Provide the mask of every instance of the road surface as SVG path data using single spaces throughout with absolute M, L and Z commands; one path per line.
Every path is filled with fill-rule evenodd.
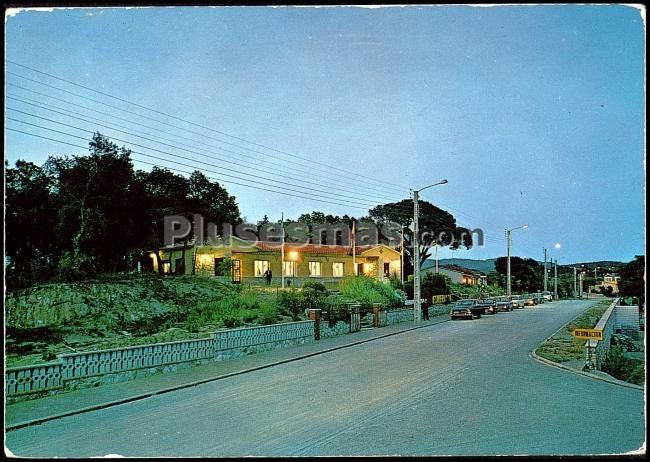
M 447 322 L 297 361 L 98 411 L 87 413 L 7 432 L 5 444 L 16 456 L 83 457 L 117 454 L 128 456 L 208 456 L 447 455 L 564 455 L 621 453 L 637 449 L 644 443 L 643 391 L 601 381 L 542 364 L 531 358 L 530 352 L 543 340 L 594 302 L 584 301 L 560 301 L 474 320 Z

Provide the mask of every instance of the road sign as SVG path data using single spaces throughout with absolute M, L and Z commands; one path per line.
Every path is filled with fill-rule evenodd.
M 603 331 L 600 329 L 574 329 L 572 332 L 573 337 L 579 339 L 584 339 L 603 340 Z

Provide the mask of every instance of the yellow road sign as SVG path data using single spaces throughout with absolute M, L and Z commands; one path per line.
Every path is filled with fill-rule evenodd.
M 573 337 L 579 339 L 584 339 L 603 340 L 603 331 L 599 329 L 576 329 L 572 331 Z

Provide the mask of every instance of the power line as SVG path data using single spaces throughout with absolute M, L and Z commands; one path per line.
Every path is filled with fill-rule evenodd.
M 165 158 L 130 149 L 132 153 L 145 156 L 159 160 L 174 163 L 192 168 L 222 175 L 246 181 L 250 181 L 267 186 L 274 187 L 283 187 L 283 185 L 278 186 L 276 185 L 240 177 L 238 176 L 206 169 L 194 165 L 181 163 Z M 79 139 L 85 140 L 86 138 L 82 137 L 58 130 L 9 117 L 6 120 L 10 120 L 50 131 Z M 319 195 L 314 195 L 310 197 L 324 197 L 322 198 L 337 200 L 352 205 L 357 204 L 363 206 L 358 208 L 368 209 L 368 205 L 361 202 L 351 201 Z M 173 157 L 177 157 L 182 159 L 201 163 L 219 168 L 219 166 L 202 162 L 189 158 L 168 153 L 151 148 L 145 147 L 147 149 L 160 152 Z M 294 192 L 303 192 L 288 188 L 284 189 Z M 88 130 L 76 128 L 79 130 L 86 132 L 91 132 Z M 116 138 L 113 138 L 119 141 L 123 141 Z M 344 204 L 336 203 L 339 205 L 346 205 Z
M 306 160 L 312 163 L 324 166 L 331 170 L 336 170 L 348 174 L 347 170 L 290 153 L 223 132 L 173 115 L 132 102 L 127 100 L 62 78 L 21 64 L 7 59 L 7 62 L 18 66 L 78 87 L 134 106 L 155 113 L 195 126 L 204 130 L 206 130 L 262 148 L 287 156 L 298 159 Z M 77 96 L 129 113 L 133 112 L 121 108 L 112 106 L 100 101 L 93 100 L 84 96 L 32 79 L 10 71 L 5 71 L 9 74 Z M 360 174 L 356 176 L 362 178 L 384 185 L 389 185 L 400 190 L 404 190 L 400 185 Z M 189 131 L 180 127 L 140 114 L 138 115 L 179 129 Z M 260 152 L 242 146 L 232 145 L 245 149 L 260 153 Z M 222 143 L 231 144 L 224 141 L 220 140 Z
M 140 138 L 175 149 L 179 149 L 200 156 L 221 161 L 240 166 L 247 169 L 273 174 L 277 173 L 266 170 L 235 162 L 214 156 L 210 156 L 196 152 L 196 151 L 179 146 L 166 143 L 134 133 L 118 129 L 100 122 L 95 122 L 58 111 L 42 107 L 32 103 L 26 103 L 73 119 L 74 119 L 108 128 L 115 131 Z M 81 130 L 82 128 L 60 122 L 24 111 L 8 106 L 7 109 L 33 117 Z M 312 189 L 332 195 L 344 197 L 352 197 L 348 194 L 342 194 L 312 187 L 314 185 L 326 187 L 328 186 L 318 183 L 310 183 L 309 185 Z M 225 167 L 220 167 L 226 170 L 230 170 L 235 172 L 275 181 L 279 181 L 270 178 L 254 175 Z M 154 149 L 117 138 L 113 137 L 113 139 L 149 149 Z M 352 198 L 366 201 L 370 196 L 363 194 Z M 281 174 L 277 176 L 293 179 L 297 181 L 306 181 L 301 179 Z M 286 184 L 300 187 L 304 186 L 303 184 L 287 183 Z M 346 187 L 338 189 L 350 191 Z M 7 97 L 10 99 L 17 99 L 10 96 Z M 206 163 L 208 165 L 215 165 Z
M 225 180 L 221 178 L 212 176 L 208 176 L 208 178 L 227 184 L 228 183 L 283 195 L 305 199 L 325 203 L 364 210 L 367 208 L 339 203 L 326 200 L 312 196 L 297 195 L 282 191 L 268 189 L 248 184 L 238 182 L 231 180 Z M 33 133 L 9 127 L 6 127 L 6 130 L 15 132 L 55 142 L 83 149 L 87 149 L 87 147 Z M 137 155 L 142 155 L 167 162 L 196 169 L 195 166 L 153 156 L 135 151 L 130 152 Z M 180 171 L 172 167 L 147 162 L 140 160 L 136 161 L 142 163 L 149 165 L 161 167 L 171 170 Z M 66 134 L 69 136 L 84 139 L 75 135 Z M 191 172 L 181 171 L 182 173 L 191 174 Z M 49 130 L 65 134 L 56 130 L 48 129 Z M 204 171 L 215 173 L 209 170 Z
M 177 145 L 173 145 L 149 138 L 138 133 L 128 132 L 115 128 L 115 126 L 128 129 L 132 129 L 119 124 L 107 125 L 104 121 L 90 120 L 78 117 L 74 115 L 86 115 L 64 108 L 46 103 L 38 104 L 28 98 L 22 97 L 16 97 L 9 94 L 7 98 L 32 106 L 68 117 L 90 123 L 98 124 L 104 127 L 154 142 L 190 152 L 205 157 L 212 158 L 242 166 L 248 169 L 255 170 L 267 173 L 277 174 L 277 170 L 272 172 L 248 165 L 243 165 L 233 161 L 215 157 L 216 153 L 207 149 L 185 144 Z M 356 193 L 359 197 L 374 198 L 380 197 L 389 200 L 395 200 L 387 196 L 379 195 L 375 195 L 371 196 L 343 186 L 337 186 L 338 189 Z M 255 160 L 259 160 L 252 156 L 225 149 L 220 147 L 215 148 L 238 156 L 247 157 Z M 211 157 L 179 146 L 184 146 L 200 150 L 211 153 Z M 279 174 L 280 176 L 292 179 L 298 181 L 305 181 L 305 179 L 297 178 L 289 175 Z M 141 124 L 138 124 L 155 131 L 161 130 Z M 312 181 L 312 183 L 322 186 L 328 187 L 332 184 L 326 186 L 321 183 L 316 183 Z M 173 141 L 168 138 L 160 137 L 159 138 L 166 141 Z M 188 138 L 180 136 L 180 137 L 195 142 L 199 141 Z M 131 123 L 138 123 L 125 119 L 121 119 Z M 94 111 L 93 109 L 87 108 L 79 106 L 88 110 Z M 331 181 L 331 183 L 337 184 L 340 182 Z M 58 109 L 66 112 L 61 112 L 54 109 Z M 111 116 L 105 113 L 101 113 L 104 114 Z

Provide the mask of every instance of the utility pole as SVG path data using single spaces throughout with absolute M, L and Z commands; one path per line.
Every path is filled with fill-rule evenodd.
M 583 286 L 583 274 L 582 270 L 579 274 L 579 297 L 582 298 Z
M 438 243 L 436 240 L 435 245 L 435 273 L 437 274 L 439 273 L 438 254 Z
M 283 217 L 284 215 L 282 211 L 281 218 L 281 286 L 284 290 L 285 286 L 284 264 L 285 258 L 285 240 L 284 221 Z
M 507 247 L 507 296 L 511 296 L 511 265 L 510 257 L 511 235 L 511 231 L 510 229 L 506 229 Z
M 557 284 L 557 259 L 555 259 L 554 272 L 554 299 L 557 299 L 558 297 Z
M 414 214 L 414 233 L 413 237 L 414 259 L 413 266 L 414 264 L 414 320 L 415 324 L 421 324 L 420 286 L 420 265 L 419 242 L 419 190 L 413 190 Z
M 414 269 L 414 320 L 415 324 L 421 324 L 421 306 L 420 283 L 420 263 L 419 240 L 419 192 L 427 188 L 447 183 L 448 179 L 444 179 L 436 183 L 429 185 L 419 190 L 412 190 L 413 194 L 414 212 L 414 230 L 413 239 L 414 257 L 413 261 Z
M 577 295 L 577 268 L 575 267 L 573 267 L 574 275 L 573 294 L 574 299 Z
M 400 276 L 401 274 L 401 279 L 402 285 L 404 282 L 404 243 L 405 245 L 404 238 L 404 228 L 402 225 L 401 230 L 401 255 L 400 259 L 401 269 Z
M 544 291 L 545 293 L 548 289 L 548 271 L 546 268 L 546 249 L 544 249 Z
M 527 223 L 526 225 L 521 226 L 514 228 L 506 228 L 507 252 L 507 295 L 510 296 L 512 291 L 511 290 L 511 263 L 510 259 L 511 237 L 511 231 L 518 229 L 524 229 L 528 227 Z

